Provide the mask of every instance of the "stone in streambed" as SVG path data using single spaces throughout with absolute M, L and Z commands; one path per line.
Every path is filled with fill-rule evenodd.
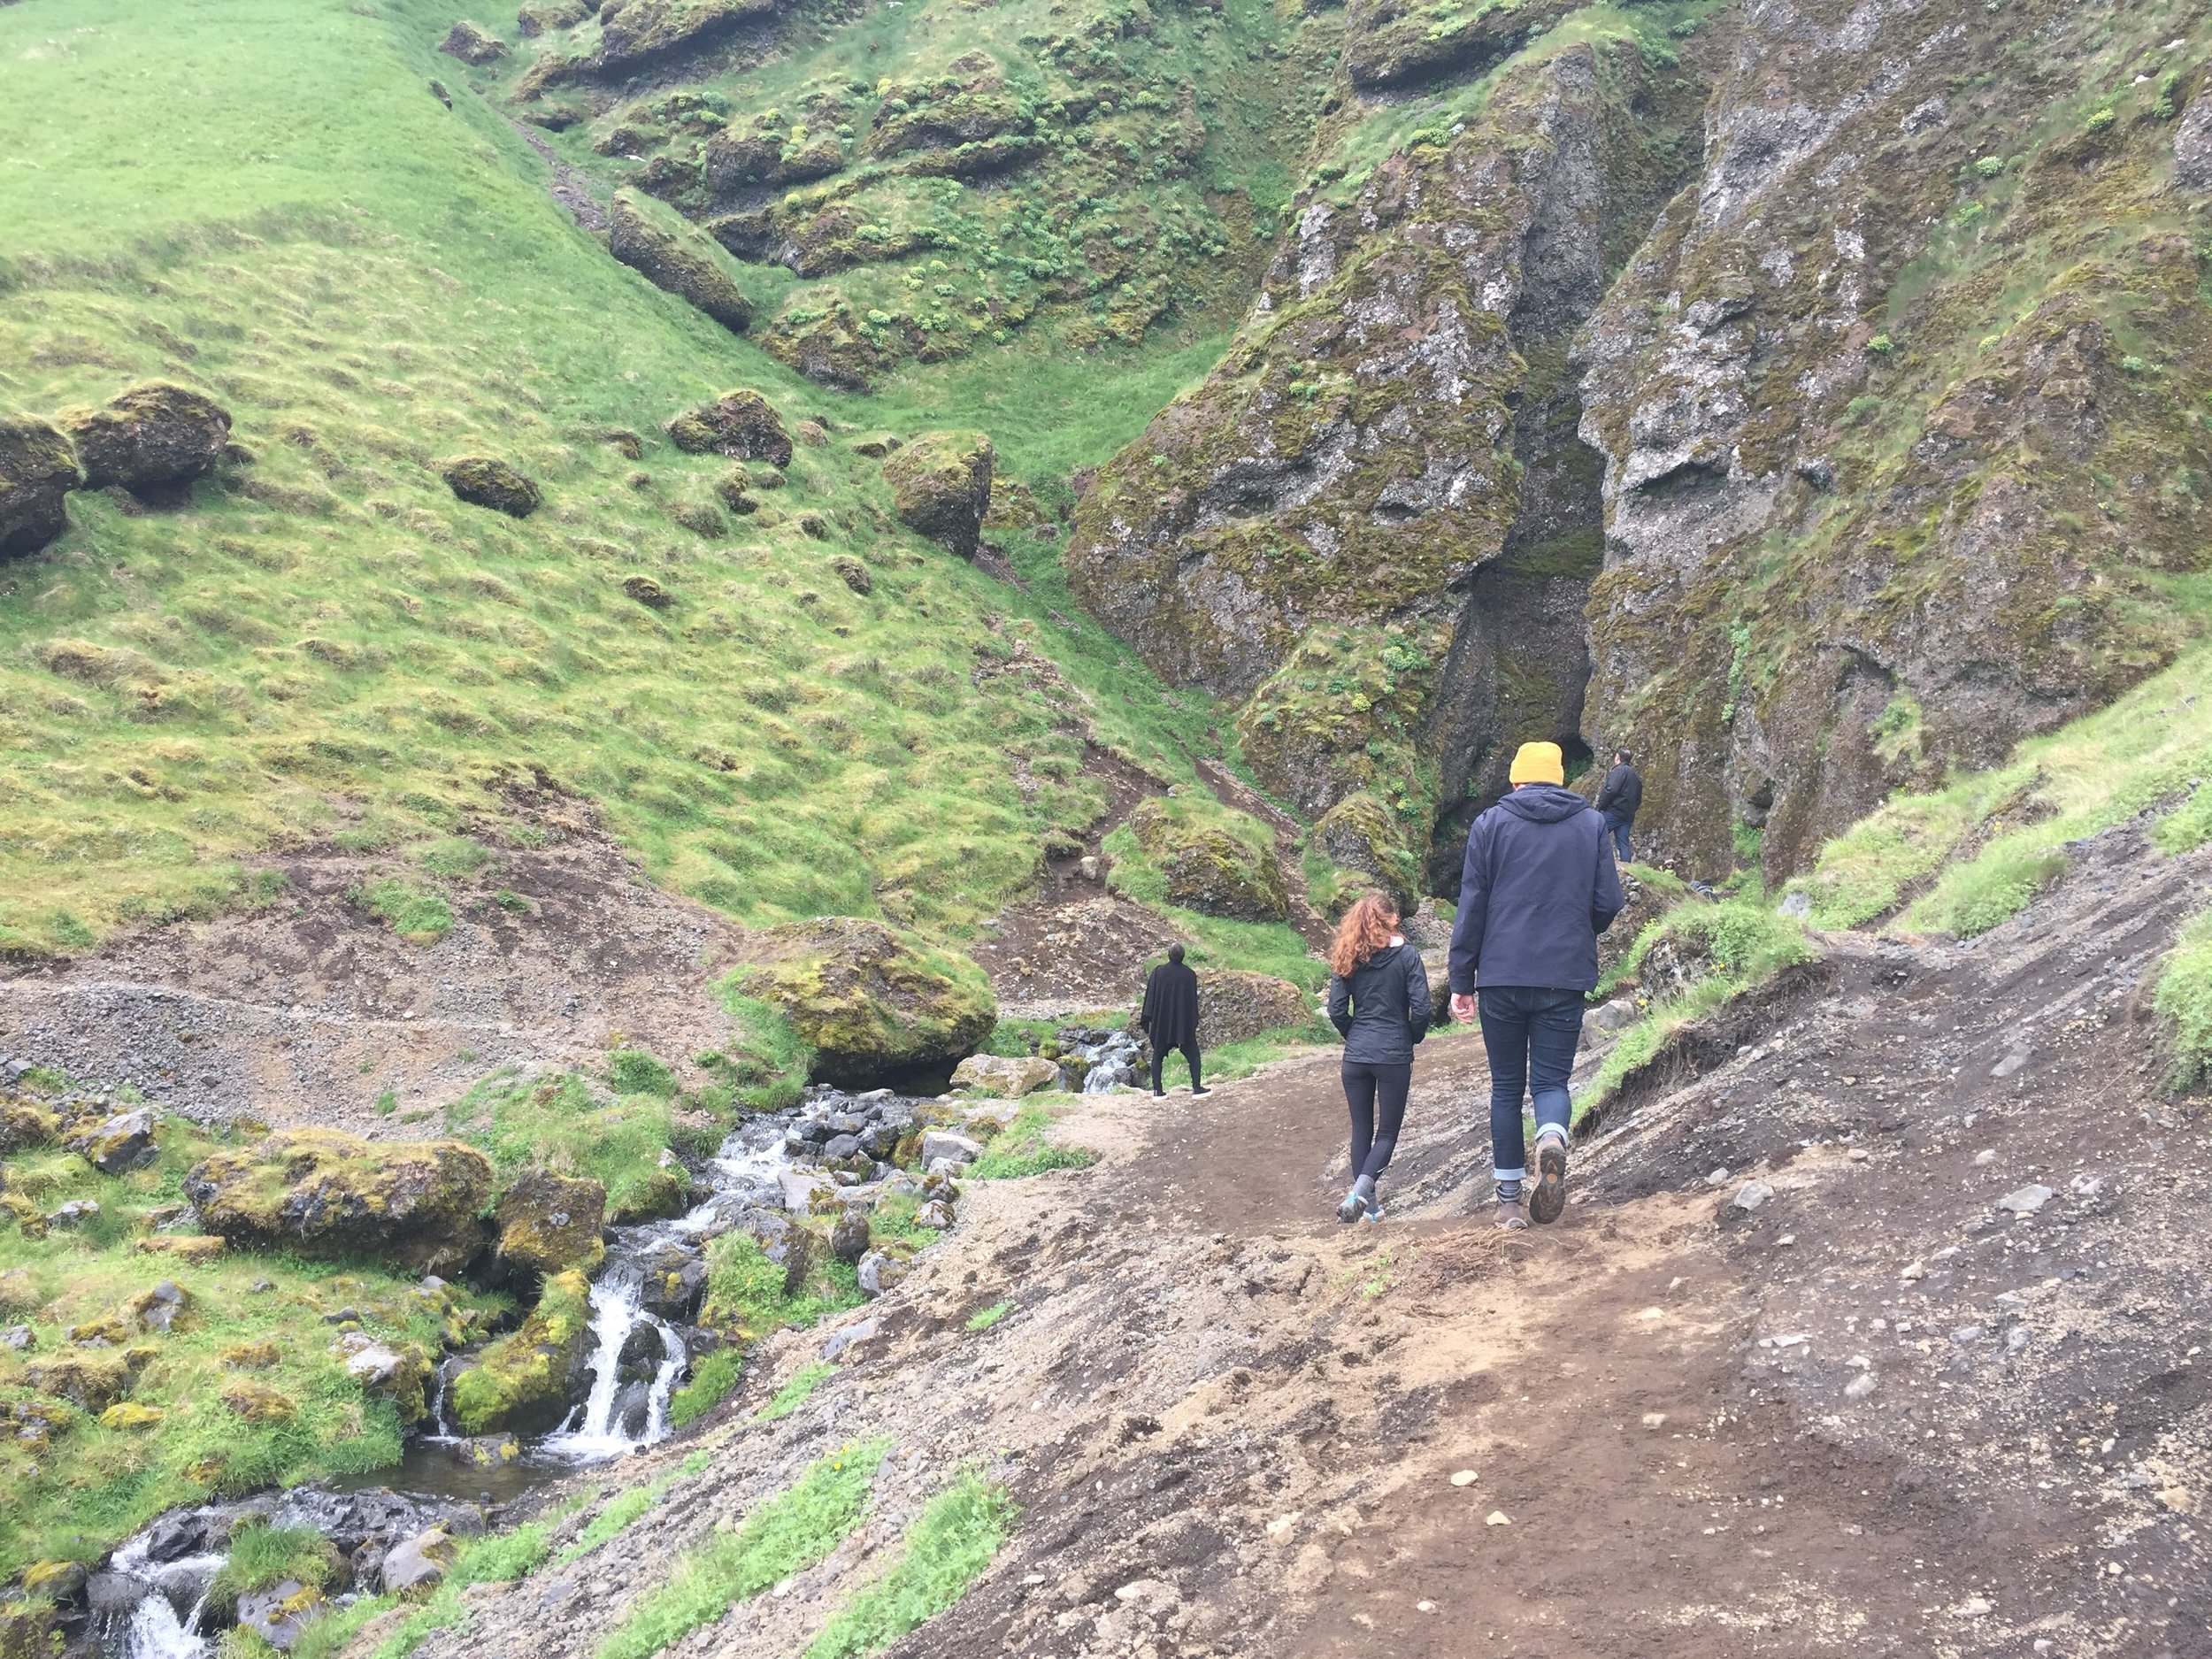
M 951 1081 L 954 1089 L 975 1089 L 1010 1100 L 1057 1083 L 1060 1070 L 1054 1062 L 1033 1056 L 1011 1057 L 978 1054 L 963 1060 L 952 1073 Z
M 292 1652 L 309 1625 L 326 1612 L 326 1601 L 319 1587 L 288 1577 L 269 1586 L 240 1596 L 235 1611 L 236 1624 L 281 1653 Z
M 605 1190 L 599 1181 L 531 1170 L 517 1179 L 500 1198 L 494 1219 L 498 1231 L 497 1262 L 508 1277 L 541 1275 L 575 1266 L 589 1273 L 605 1258 L 601 1235 L 605 1217 Z
M 518 1331 L 486 1347 L 472 1364 L 455 1376 L 449 1394 L 454 1419 L 464 1433 L 472 1436 L 501 1432 L 526 1434 L 549 1432 L 567 1413 L 574 1388 L 589 1355 L 591 1345 L 589 1286 L 582 1273 L 571 1270 L 547 1279 L 538 1304 Z
M 380 1573 L 380 1586 L 384 1594 L 411 1599 L 426 1595 L 443 1582 L 459 1551 L 459 1540 L 442 1527 L 432 1527 L 393 1547 L 384 1558 Z

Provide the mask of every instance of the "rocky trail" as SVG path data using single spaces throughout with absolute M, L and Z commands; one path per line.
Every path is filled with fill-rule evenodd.
M 1384 1225 L 1346 1230 L 1329 1218 L 1343 1110 L 1328 1056 L 1292 1062 L 1190 1100 L 1087 1099 L 1061 1133 L 1104 1155 L 1092 1170 L 968 1187 L 960 1225 L 895 1293 L 826 1329 L 773 1338 L 742 1396 L 707 1424 L 716 1457 L 650 1517 L 575 1564 L 482 1595 L 475 1629 L 432 1652 L 581 1656 L 695 1543 L 845 1442 L 892 1436 L 867 1519 L 831 1556 L 672 1647 L 680 1655 L 788 1655 L 882 1562 L 918 1508 L 963 1466 L 987 1469 L 1023 1506 L 1014 1537 L 965 1600 L 897 1645 L 899 1655 L 1718 1655 L 1801 1654 L 2198 1655 L 2212 1610 L 2200 1515 L 2212 1475 L 2212 1391 L 2199 1344 L 2208 1311 L 2199 1220 L 2212 1168 L 2200 1128 L 2159 1104 L 2137 1008 L 2141 972 L 2207 866 L 2158 861 L 2131 829 L 2082 845 L 2058 893 L 1971 947 L 1832 941 L 1825 963 L 1684 1043 L 1578 1151 L 1574 1199 L 1558 1226 L 1502 1235 L 1487 1224 L 1479 1041 L 1454 1033 L 1426 1045 Z M 747 1416 L 797 1370 L 829 1354 L 839 1369 L 796 1413 L 771 1425 Z M 684 1455 L 683 1440 L 639 1459 L 632 1482 Z

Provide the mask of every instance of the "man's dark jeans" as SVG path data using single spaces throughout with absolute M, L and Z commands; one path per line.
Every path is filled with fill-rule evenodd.
M 1526 1160 L 1522 1108 L 1524 1091 L 1532 1093 L 1538 1128 L 1555 1124 L 1564 1131 L 1571 1118 L 1571 1096 L 1567 1087 L 1579 1039 L 1585 1007 L 1585 994 L 1577 990 L 1509 986 L 1479 987 L 1478 994 L 1479 1014 L 1492 1077 L 1491 1125 L 1495 1179 L 1504 1182 L 1525 1178 Z
M 1190 1087 L 1194 1094 L 1201 1088 L 1200 1051 L 1195 1042 L 1179 1047 L 1179 1051 L 1185 1059 L 1189 1075 Z M 1155 1047 L 1150 1064 L 1150 1075 L 1155 1095 L 1164 1093 L 1163 1072 L 1168 1054 L 1176 1051 Z
M 1624 864 L 1632 861 L 1631 830 L 1632 821 L 1609 811 L 1604 816 L 1604 820 L 1613 837 L 1618 862 Z

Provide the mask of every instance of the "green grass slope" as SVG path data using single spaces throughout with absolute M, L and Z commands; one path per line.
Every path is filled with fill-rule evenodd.
M 0 112 L 0 406 L 42 415 L 157 377 L 203 388 L 227 404 L 251 463 L 227 466 L 169 511 L 80 493 L 65 537 L 0 577 L 0 951 L 80 949 L 122 927 L 265 898 L 246 866 L 269 848 L 324 840 L 364 851 L 412 849 L 457 833 L 527 839 L 515 791 L 547 786 L 588 798 L 653 876 L 751 923 L 823 912 L 880 913 L 956 933 L 1028 881 L 1046 832 L 1088 820 L 1103 801 L 1079 775 L 1084 729 L 1172 778 L 1210 743 L 1202 697 L 1163 698 L 1127 654 L 1067 603 L 1044 535 L 1011 538 L 1027 592 L 996 581 L 895 526 L 876 463 L 853 453 L 842 415 L 748 518 L 716 503 L 724 461 L 679 454 L 658 430 L 678 411 L 736 384 L 762 388 L 792 424 L 829 409 L 818 390 L 612 261 L 547 195 L 542 163 L 434 47 L 463 8 L 447 0 L 182 0 L 157 9 L 91 0 L 0 9 L 12 95 Z M 880 426 L 1006 420 L 1009 455 L 1056 470 L 1124 441 L 1197 360 L 1187 342 L 1102 359 L 1096 380 L 1015 372 L 887 396 Z M 521 522 L 457 503 L 433 466 L 470 451 L 503 456 L 541 481 L 546 505 Z M 872 592 L 854 593 L 829 563 L 846 555 L 869 567 Z M 1037 434 L 1079 403 L 1074 439 Z M 660 585 L 664 605 L 633 598 L 640 576 Z

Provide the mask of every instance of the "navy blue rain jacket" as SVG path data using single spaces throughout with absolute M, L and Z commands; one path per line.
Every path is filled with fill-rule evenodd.
M 1417 952 L 1401 942 L 1385 946 L 1347 977 L 1332 976 L 1328 991 L 1328 1018 L 1345 1040 L 1344 1061 L 1348 1064 L 1402 1064 L 1412 1062 L 1414 1045 L 1422 1041 L 1433 1017 L 1426 972 Z
M 1517 787 L 1477 818 L 1469 833 L 1450 952 L 1449 980 L 1454 994 L 1471 994 L 1480 984 L 1589 991 L 1600 979 L 1594 943 L 1624 903 L 1606 821 L 1577 795 L 1555 785 Z

